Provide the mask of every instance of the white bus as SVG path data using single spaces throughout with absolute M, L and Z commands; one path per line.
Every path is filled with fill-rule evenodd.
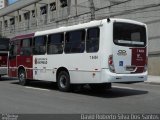
M 147 36 L 147 26 L 142 23 L 130 20 L 122 19 L 104 19 L 81 24 L 54 29 L 36 32 L 31 34 L 17 36 L 11 40 L 11 45 L 9 65 L 9 77 L 18 77 L 21 85 L 25 85 L 27 80 L 37 80 L 50 81 L 57 82 L 58 86 L 61 91 L 69 91 L 72 85 L 77 84 L 86 84 L 90 85 L 94 89 L 101 89 L 110 88 L 112 83 L 118 82 L 119 83 L 130 82 L 128 83 L 142 82 L 147 80 L 147 66 L 148 52 L 147 45 L 148 41 Z

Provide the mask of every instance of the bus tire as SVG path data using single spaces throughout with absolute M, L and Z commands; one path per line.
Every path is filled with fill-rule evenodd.
M 106 86 L 107 89 L 112 89 L 112 83 L 107 83 Z
M 27 82 L 26 80 L 26 76 L 25 71 L 26 70 L 20 69 L 18 74 L 19 84 L 23 86 L 25 86 Z
M 90 88 L 95 91 L 104 91 L 112 88 L 110 87 L 112 86 L 111 83 L 106 83 L 102 84 L 90 84 Z
M 65 71 L 61 71 L 58 76 L 58 78 L 57 82 L 59 90 L 63 92 L 69 92 L 71 89 L 70 78 L 69 74 Z

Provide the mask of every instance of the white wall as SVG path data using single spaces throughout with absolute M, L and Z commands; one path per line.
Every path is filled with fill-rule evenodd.
M 0 0 L 0 9 L 4 8 L 5 7 L 5 3 L 4 0 Z

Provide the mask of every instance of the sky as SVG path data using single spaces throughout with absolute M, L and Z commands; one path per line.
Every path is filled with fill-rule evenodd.
M 18 0 L 8 0 L 8 3 L 11 4 L 12 4 Z

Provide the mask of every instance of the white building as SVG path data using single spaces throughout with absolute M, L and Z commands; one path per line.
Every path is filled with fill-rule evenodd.
M 0 0 L 0 9 L 4 8 L 6 5 L 6 0 Z

